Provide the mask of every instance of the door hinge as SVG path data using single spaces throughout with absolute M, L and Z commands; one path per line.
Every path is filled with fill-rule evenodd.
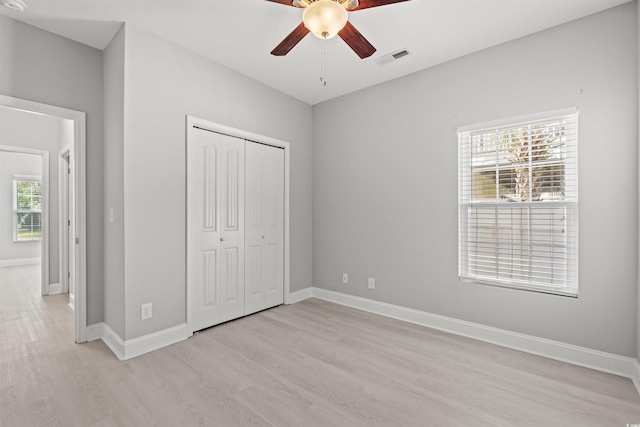
M 69 219 L 68 222 L 68 226 L 72 225 L 71 224 Z
M 75 238 L 75 242 L 77 245 L 81 242 L 80 241 L 79 237 L 77 237 Z
M 68 174 L 70 174 L 71 170 L 72 169 L 68 168 Z
M 71 272 L 69 270 L 68 274 L 68 278 L 72 277 L 71 276 Z

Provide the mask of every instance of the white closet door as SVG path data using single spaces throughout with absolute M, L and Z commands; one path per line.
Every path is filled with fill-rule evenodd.
M 284 149 L 265 146 L 266 155 L 265 198 L 265 212 L 266 262 L 266 285 L 265 290 L 266 304 L 265 308 L 283 304 L 284 300 Z
M 244 140 L 202 130 L 194 130 L 193 135 L 189 142 L 188 161 L 189 209 L 190 225 L 188 271 L 191 291 L 189 303 L 191 307 L 193 332 L 244 315 L 244 245 L 242 204 L 244 200 Z
M 246 250 L 245 279 L 245 314 L 250 314 L 283 303 L 284 273 L 284 149 L 246 141 L 246 151 L 245 246 Z
M 244 263 L 245 259 L 244 238 L 244 196 L 245 162 L 244 143 L 237 138 L 221 135 L 223 143 L 221 147 L 223 156 L 220 166 L 221 175 L 219 192 L 221 199 L 220 203 L 221 231 L 220 247 L 221 255 L 221 322 L 223 322 L 240 317 L 244 314 L 244 291 L 245 287 L 244 278 Z

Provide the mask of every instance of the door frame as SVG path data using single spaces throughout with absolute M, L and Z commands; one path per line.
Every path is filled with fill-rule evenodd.
M 289 142 L 284 141 L 235 128 L 186 114 L 185 173 L 186 195 L 185 203 L 186 223 L 186 234 L 185 239 L 186 249 L 185 253 L 186 281 L 186 298 L 185 303 L 188 334 L 192 336 L 192 312 L 190 304 L 192 290 L 190 285 L 189 268 L 190 251 L 189 247 L 189 236 L 191 235 L 192 227 L 189 211 L 193 197 L 189 183 L 189 160 L 192 148 L 189 142 L 193 137 L 193 132 L 197 129 L 214 132 L 250 141 L 284 149 L 284 283 L 283 298 L 284 304 L 290 304 L 290 146 Z
M 75 203 L 73 214 L 76 220 L 73 229 L 73 233 L 76 243 L 71 245 L 75 263 L 75 341 L 79 343 L 86 342 L 87 329 L 86 302 L 86 243 L 86 113 L 65 108 L 8 96 L 0 95 L 0 106 L 57 117 L 73 121 L 73 142 L 70 147 L 70 153 L 72 161 L 71 167 L 73 176 L 72 190 Z
M 72 181 L 70 169 L 71 159 L 70 146 L 66 146 L 60 150 L 58 157 L 58 205 L 59 211 L 58 215 L 59 221 L 59 268 L 61 293 L 70 292 L 69 279 L 69 250 L 70 252 L 69 224 L 75 223 L 73 217 L 73 210 L 72 192 L 69 192 L 69 188 Z M 70 293 L 70 305 L 73 309 L 74 305 L 71 300 L 72 297 Z

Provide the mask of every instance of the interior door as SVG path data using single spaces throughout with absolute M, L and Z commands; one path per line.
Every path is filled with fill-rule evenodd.
M 244 217 L 242 209 L 244 198 L 244 140 L 204 130 L 194 129 L 188 145 L 188 169 L 189 254 L 187 262 L 192 320 L 192 330 L 196 331 L 244 315 Z
M 63 216 L 66 226 L 64 229 L 62 239 L 64 240 L 63 244 L 65 252 L 59 255 L 64 258 L 65 265 L 59 274 L 66 276 L 65 284 L 62 292 L 69 291 L 69 305 L 75 309 L 75 253 L 74 248 L 75 246 L 73 233 L 74 225 L 72 198 L 73 194 L 71 184 L 70 153 L 66 153 L 63 158 L 64 169 L 60 175 L 63 182 L 63 200 L 60 201 L 63 207 Z M 61 283 L 63 278 L 61 276 Z
M 284 299 L 284 149 L 247 141 L 246 146 L 246 172 L 245 235 L 246 249 L 245 314 L 250 314 L 271 307 L 282 304 Z

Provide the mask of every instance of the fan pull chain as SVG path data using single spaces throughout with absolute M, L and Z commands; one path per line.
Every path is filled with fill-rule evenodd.
M 321 60 L 320 81 L 322 82 L 323 86 L 327 86 L 326 73 L 326 52 L 324 48 L 324 43 L 322 43 L 321 46 Z

